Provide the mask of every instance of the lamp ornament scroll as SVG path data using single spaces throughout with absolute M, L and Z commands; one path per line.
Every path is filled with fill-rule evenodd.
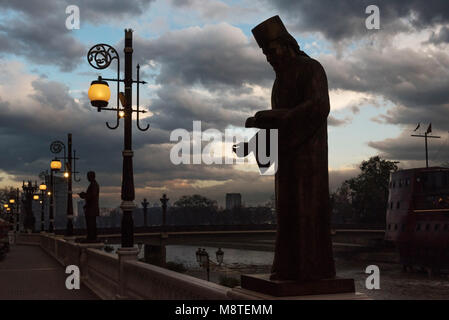
M 146 127 L 141 127 L 140 122 L 140 113 L 145 113 L 148 111 L 140 110 L 139 99 L 139 85 L 148 83 L 145 81 L 140 81 L 140 65 L 136 65 L 137 73 L 137 80 L 130 81 L 137 84 L 137 97 L 136 109 L 131 109 L 130 115 L 127 115 L 126 107 L 126 101 L 124 93 L 120 91 L 120 82 L 125 82 L 125 80 L 120 78 L 120 58 L 116 50 L 112 47 L 106 44 L 96 44 L 88 51 L 87 58 L 90 65 L 94 68 L 100 70 L 105 69 L 110 66 L 113 60 L 117 59 L 117 77 L 114 79 L 104 78 L 99 76 L 97 80 L 92 81 L 88 93 L 89 98 L 92 106 L 97 108 L 97 111 L 107 110 L 116 111 L 116 124 L 112 127 L 107 121 L 106 124 L 109 129 L 117 129 L 119 126 L 119 120 L 131 115 L 135 111 L 137 115 L 136 125 L 140 131 L 147 131 L 150 127 L 148 123 Z M 115 108 L 107 108 L 111 94 L 108 82 L 105 80 L 117 82 L 117 99 Z M 120 102 L 123 107 L 120 107 Z
M 119 56 L 116 50 L 111 46 L 107 44 L 97 44 L 91 48 L 88 53 L 88 61 L 90 65 L 94 68 L 99 70 L 107 68 L 111 64 L 112 60 L 117 59 L 119 64 Z

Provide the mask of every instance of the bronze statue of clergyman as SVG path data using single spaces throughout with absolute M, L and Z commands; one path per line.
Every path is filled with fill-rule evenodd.
M 85 201 L 84 209 L 86 222 L 87 232 L 86 242 L 97 242 L 97 234 L 96 219 L 99 214 L 99 194 L 100 190 L 99 185 L 95 179 L 95 172 L 89 171 L 87 174 L 87 178 L 90 183 L 86 192 L 79 193 L 80 198 L 84 199 Z
M 277 221 L 276 249 L 270 280 L 292 280 L 298 283 L 333 278 L 335 274 L 330 228 L 330 214 L 328 172 L 327 120 L 330 109 L 327 79 L 325 72 L 321 64 L 301 51 L 295 39 L 288 33 L 279 16 L 275 16 L 256 26 L 252 32 L 258 44 L 276 73 L 271 100 L 272 110 L 260 111 L 246 120 L 246 127 L 254 127 L 262 129 L 278 129 L 278 167 L 275 177 L 275 186 Z

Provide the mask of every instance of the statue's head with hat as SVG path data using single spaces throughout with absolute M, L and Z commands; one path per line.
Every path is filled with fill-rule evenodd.
M 302 52 L 296 40 L 288 32 L 279 16 L 277 15 L 266 20 L 255 27 L 252 31 L 254 37 L 259 46 L 263 51 L 267 58 L 267 61 L 276 69 L 279 65 L 280 60 L 285 58 L 287 56 L 303 55 L 308 56 L 303 52 Z

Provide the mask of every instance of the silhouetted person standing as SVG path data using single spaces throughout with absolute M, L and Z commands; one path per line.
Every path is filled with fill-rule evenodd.
M 96 217 L 99 216 L 99 185 L 95 179 L 95 172 L 89 171 L 87 174 L 87 178 L 90 183 L 88 189 L 84 192 L 79 193 L 80 197 L 86 201 L 84 207 L 87 230 L 87 242 L 96 242 L 97 238 Z

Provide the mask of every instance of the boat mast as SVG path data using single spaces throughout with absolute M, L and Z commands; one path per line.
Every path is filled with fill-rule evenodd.
M 426 168 L 428 168 L 428 143 L 427 139 L 430 138 L 442 138 L 439 136 L 433 136 L 428 134 L 432 132 L 431 122 L 428 127 L 428 128 L 424 134 L 423 136 L 422 134 L 410 135 L 413 137 L 423 137 L 425 141 L 425 148 L 426 164 Z M 413 131 L 416 131 L 420 126 L 420 124 L 418 124 L 417 128 Z

